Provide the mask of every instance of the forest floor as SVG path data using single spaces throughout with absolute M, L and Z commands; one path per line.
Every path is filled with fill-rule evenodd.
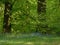
M 39 34 L 0 34 L 0 45 L 60 45 L 60 37 L 54 36 L 43 36 Z

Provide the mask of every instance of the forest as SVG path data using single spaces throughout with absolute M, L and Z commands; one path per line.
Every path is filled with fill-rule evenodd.
M 0 40 L 0 45 L 54 45 L 56 44 L 54 44 L 54 39 L 55 41 L 56 43 L 56 41 L 57 40 L 57 42 L 57 44 L 55 45 L 58 45 L 60 45 L 60 43 L 59 42 L 60 38 L 59 37 L 60 35 L 60 0 L 0 0 L 0 38 L 1 42 Z M 20 39 L 24 43 L 19 43 Z M 51 41 L 49 37 L 49 35 L 51 37 Z M 35 39 L 36 44 L 34 42 Z M 12 42 L 15 41 L 15 43 Z M 11 38 L 11 43 L 10 41 Z M 59 39 L 59 40 L 58 41 L 57 39 L 58 39 Z M 26 41 L 27 42 L 25 42 L 23 41 Z M 56 38 L 55 40 L 55 36 Z M 39 42 L 36 42 L 37 41 Z M 40 43 L 41 42 L 43 43 Z

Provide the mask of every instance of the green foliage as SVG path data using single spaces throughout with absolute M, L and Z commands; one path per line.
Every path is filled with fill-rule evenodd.
M 60 32 L 60 9 L 59 0 L 55 1 L 57 0 L 46 0 L 46 13 L 41 12 L 43 13 L 41 15 L 40 13 L 40 17 L 37 13 L 37 0 L 16 0 L 15 3 L 14 0 L 9 0 L 12 4 L 14 2 L 14 4 L 12 8 L 12 9 L 11 13 L 12 12 L 11 18 L 11 22 L 12 28 L 11 26 L 12 32 L 16 32 L 19 33 L 17 32 L 22 33 L 27 33 L 36 32 L 37 29 L 37 32 L 41 32 L 39 33 L 43 32 L 41 33 L 55 34 L 59 32 Z M 0 31 L 2 31 L 3 26 L 3 22 L 4 8 L 4 3 L 1 2 L 4 0 L 0 0 Z M 36 26 L 39 25 L 39 27 Z M 38 18 L 39 16 L 39 20 Z

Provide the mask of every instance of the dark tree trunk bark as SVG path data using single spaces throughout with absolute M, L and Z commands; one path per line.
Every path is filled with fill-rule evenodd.
M 45 18 L 41 18 L 45 15 L 46 11 L 46 0 L 38 0 L 37 4 L 37 8 L 38 18 L 39 24 L 38 22 L 36 28 L 36 32 L 39 32 L 41 29 L 41 23 L 40 22 L 46 21 L 45 20 Z M 42 24 L 42 26 L 43 26 L 43 25 Z
M 37 10 L 38 14 L 40 14 L 42 12 L 46 12 L 46 0 L 38 0 L 37 5 L 38 3 Z
M 7 33 L 11 32 L 11 13 L 12 7 L 11 3 L 7 2 L 5 2 L 5 6 L 4 15 L 4 20 L 3 24 L 4 22 L 3 26 L 3 30 L 6 34 Z

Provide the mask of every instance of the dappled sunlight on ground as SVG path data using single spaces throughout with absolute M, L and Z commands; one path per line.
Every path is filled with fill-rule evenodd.
M 27 45 L 25 44 L 29 45 L 33 45 L 34 43 L 33 42 L 29 42 L 21 41 L 14 41 L 4 40 L 0 40 L 0 44 L 3 43 L 14 44 L 23 44 Z
M 6 34 L 8 35 L 2 35 L 4 36 L 0 35 L 0 45 L 60 45 L 60 37 L 56 37 L 58 36 L 54 37 L 53 35 L 53 37 L 49 36 L 51 37 L 47 36 L 49 37 L 45 36 L 42 36 L 34 34 L 24 34 L 14 35 L 8 34 L 10 35 Z
M 28 42 L 22 41 L 12 41 L 4 40 L 0 40 L 0 45 L 2 44 L 3 45 L 5 44 L 8 45 L 6 44 L 11 45 L 60 45 L 60 42 L 58 41 L 48 42 L 41 40 L 43 41 L 37 42 L 39 41 L 33 42 L 26 41 Z
M 31 45 L 34 45 L 34 43 L 32 42 L 27 42 L 23 44 Z

